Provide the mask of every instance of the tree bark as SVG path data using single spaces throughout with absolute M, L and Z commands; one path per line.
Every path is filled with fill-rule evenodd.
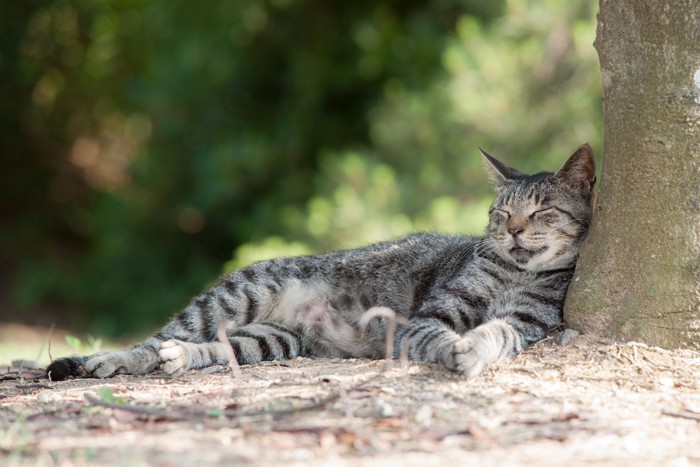
M 596 42 L 602 76 L 604 103 L 604 143 L 600 189 L 589 236 L 582 250 L 565 305 L 565 322 L 574 329 L 620 340 L 636 340 L 668 348 L 686 347 L 700 350 L 700 0 L 600 0 Z

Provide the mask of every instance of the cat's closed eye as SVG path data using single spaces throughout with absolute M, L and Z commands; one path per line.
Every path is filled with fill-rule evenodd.
M 492 208 L 489 212 L 489 216 L 492 222 L 499 222 L 504 221 L 510 218 L 511 214 L 507 210 L 499 208 Z
M 531 218 L 536 222 L 547 225 L 555 225 L 562 220 L 562 214 L 555 209 L 557 208 L 548 208 L 536 211 L 531 214 Z

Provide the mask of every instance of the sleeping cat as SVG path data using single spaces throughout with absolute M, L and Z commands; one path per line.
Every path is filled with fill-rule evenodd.
M 591 148 L 586 144 L 577 150 L 556 173 L 543 172 L 529 176 L 509 167 L 482 151 L 497 196 L 489 211 L 490 221 L 484 238 L 439 234 L 419 234 L 362 248 L 306 257 L 284 258 L 256 263 L 223 276 L 218 284 L 195 299 L 154 336 L 129 349 L 54 360 L 46 370 L 52 380 L 62 380 L 69 376 L 106 378 L 120 373 L 143 374 L 159 369 L 170 374 L 227 362 L 229 347 L 218 341 L 217 332 L 223 324 L 229 326 L 226 335 L 240 364 L 250 364 L 266 360 L 292 359 L 298 356 L 383 358 L 387 323 L 385 318 L 372 320 L 366 327 L 359 324 L 363 314 L 374 306 L 388 307 L 407 320 L 394 333 L 395 356 L 403 346 L 412 360 L 442 363 L 449 369 L 470 376 L 478 375 L 486 365 L 513 355 L 545 337 L 548 330 L 562 322 L 562 305 L 580 247 L 590 223 L 595 169 Z

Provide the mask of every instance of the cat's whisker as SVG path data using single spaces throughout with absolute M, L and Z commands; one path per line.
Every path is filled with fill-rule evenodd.
M 588 223 L 581 219 L 575 218 L 573 218 L 554 227 L 554 229 L 558 229 L 568 225 L 572 223 L 577 223 L 581 224 L 584 228 L 588 228 Z
M 489 237 L 478 243 L 474 246 L 476 256 L 481 256 L 493 252 L 497 246 L 497 244 L 495 240 Z
M 557 239 L 553 244 L 557 246 L 563 245 L 565 246 L 573 252 L 571 253 L 577 254 L 577 249 L 571 244 L 563 240 L 559 239 Z

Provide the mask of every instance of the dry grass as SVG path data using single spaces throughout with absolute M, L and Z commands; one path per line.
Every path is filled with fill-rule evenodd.
M 385 371 L 384 362 L 360 360 L 316 360 L 304 359 L 242 367 L 242 378 L 234 379 L 226 367 L 187 373 L 179 378 L 122 376 L 106 380 L 76 380 L 61 382 L 8 380 L 0 383 L 0 465 L 243 465 L 546 465 L 692 465 L 700 463 L 700 352 L 669 351 L 638 344 L 612 344 L 581 336 L 562 348 L 549 340 L 536 345 L 513 360 L 491 367 L 476 379 L 466 380 L 433 365 L 417 364 Z

